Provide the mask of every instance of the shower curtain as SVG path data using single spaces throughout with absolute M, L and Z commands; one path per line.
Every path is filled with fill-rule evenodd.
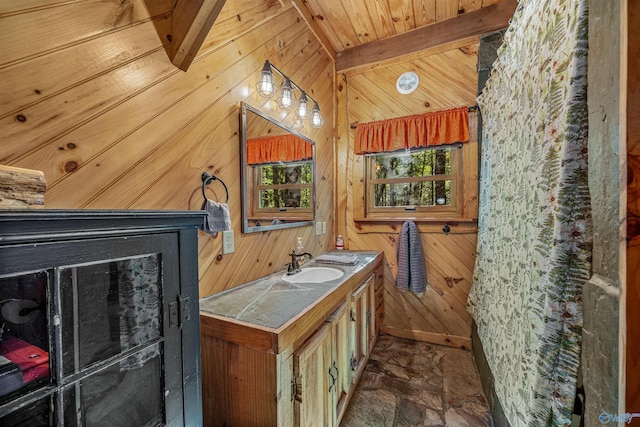
M 591 231 L 587 165 L 587 110 L 586 106 L 587 0 L 520 0 L 486 87 L 478 99 L 483 119 L 478 243 L 474 280 L 468 303 L 494 379 L 495 391 L 511 426 L 564 426 L 570 424 L 580 352 L 582 320 L 581 292 L 583 284 L 590 277 Z

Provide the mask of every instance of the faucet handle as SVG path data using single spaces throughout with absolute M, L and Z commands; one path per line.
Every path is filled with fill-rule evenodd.
M 293 274 L 295 272 L 295 268 L 293 263 L 291 262 L 289 262 L 285 264 L 287 267 L 287 274 Z

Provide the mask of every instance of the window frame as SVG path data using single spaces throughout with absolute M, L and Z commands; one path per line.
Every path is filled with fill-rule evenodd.
M 461 185 L 461 202 L 458 212 L 441 212 L 417 213 L 413 211 L 383 216 L 383 214 L 372 215 L 366 212 L 366 191 L 365 184 L 366 160 L 364 154 L 355 154 L 347 159 L 346 182 L 343 187 L 339 182 L 338 189 L 344 188 L 344 194 L 338 193 L 338 202 L 346 205 L 346 214 L 347 221 L 353 221 L 355 232 L 360 233 L 397 233 L 401 224 L 406 221 L 414 221 L 421 232 L 443 232 L 447 225 L 459 232 L 463 231 L 472 233 L 477 232 L 479 188 L 479 163 L 480 145 L 477 138 L 478 134 L 478 113 L 469 113 L 469 120 L 470 141 L 462 143 L 462 154 L 461 158 L 463 170 Z M 353 150 L 353 132 L 349 136 L 350 150 Z M 341 197 L 347 199 L 341 202 Z
M 462 199 L 462 187 L 464 176 L 462 144 L 456 143 L 408 150 L 401 152 L 388 152 L 365 154 L 365 208 L 366 216 L 372 218 L 380 217 L 385 218 L 410 215 L 420 216 L 461 215 Z M 425 151 L 434 151 L 444 149 L 450 150 L 450 161 L 451 173 L 416 177 L 385 178 L 383 179 L 375 178 L 375 158 L 380 155 L 391 155 L 395 153 L 399 155 L 409 153 L 413 154 Z M 383 207 L 374 205 L 375 198 L 374 194 L 375 184 L 399 184 L 415 182 L 430 182 L 451 180 L 451 203 L 447 205 L 421 206 L 395 206 Z
M 478 178 L 479 154 L 479 144 L 475 138 L 470 141 L 461 144 L 461 154 L 462 174 L 460 180 L 457 210 L 445 212 L 432 210 L 428 212 L 404 211 L 405 212 L 375 213 L 367 212 L 366 189 L 366 155 L 354 155 L 353 159 L 351 177 L 347 191 L 352 187 L 352 197 L 349 197 L 352 211 L 346 215 L 353 220 L 359 233 L 380 232 L 395 232 L 398 224 L 408 221 L 415 221 L 423 230 L 430 223 L 434 224 L 436 228 L 427 228 L 431 230 L 441 230 L 442 226 L 437 224 L 447 224 L 452 225 L 468 223 L 473 229 L 478 219 L 478 202 L 479 182 Z M 475 119 L 471 123 L 472 135 L 475 135 Z
M 273 219 L 276 217 L 280 219 L 294 220 L 298 219 L 303 220 L 313 215 L 314 191 L 313 179 L 314 169 L 313 160 L 309 159 L 294 162 L 280 163 L 268 163 L 248 165 L 250 174 L 251 188 L 249 211 L 249 219 Z M 268 185 L 262 184 L 262 168 L 265 166 L 279 166 L 288 167 L 306 164 L 310 164 L 312 178 L 311 182 L 304 184 L 276 184 Z M 309 189 L 310 207 L 265 208 L 261 207 L 261 191 L 267 189 Z

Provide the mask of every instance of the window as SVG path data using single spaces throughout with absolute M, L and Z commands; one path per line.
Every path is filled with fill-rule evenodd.
M 277 217 L 288 218 L 307 216 L 312 212 L 313 190 L 313 180 L 312 161 L 271 164 L 251 165 L 252 178 L 254 183 L 252 194 L 252 211 L 249 215 L 253 218 L 273 218 L 275 212 Z
M 460 213 L 462 190 L 462 144 L 434 147 L 366 155 L 365 196 L 367 217 L 419 216 L 430 216 L 439 217 L 443 215 L 453 216 Z
M 434 123 L 425 119 L 442 117 L 438 114 L 430 114 L 377 122 L 358 124 L 354 138 L 354 155 L 351 169 L 347 169 L 347 182 L 345 186 L 347 201 L 347 219 L 351 214 L 358 233 L 393 233 L 397 231 L 397 224 L 409 220 L 417 222 L 422 231 L 437 232 L 442 231 L 444 225 L 462 225 L 459 229 L 474 229 L 478 216 L 478 169 L 477 114 L 469 114 L 465 106 L 450 120 L 445 120 L 448 129 L 443 129 L 439 119 Z M 434 130 L 424 139 L 415 134 L 418 127 Z M 468 133 L 465 129 L 464 118 L 468 118 Z M 447 116 L 451 110 L 441 112 Z M 461 132 L 452 132 L 457 129 Z

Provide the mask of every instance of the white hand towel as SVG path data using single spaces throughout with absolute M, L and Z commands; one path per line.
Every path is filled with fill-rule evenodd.
M 219 203 L 208 199 L 203 203 L 202 210 L 207 211 L 207 215 L 204 219 L 203 224 L 200 229 L 214 236 L 217 236 L 218 231 L 231 230 L 231 222 L 229 208 L 226 203 Z

